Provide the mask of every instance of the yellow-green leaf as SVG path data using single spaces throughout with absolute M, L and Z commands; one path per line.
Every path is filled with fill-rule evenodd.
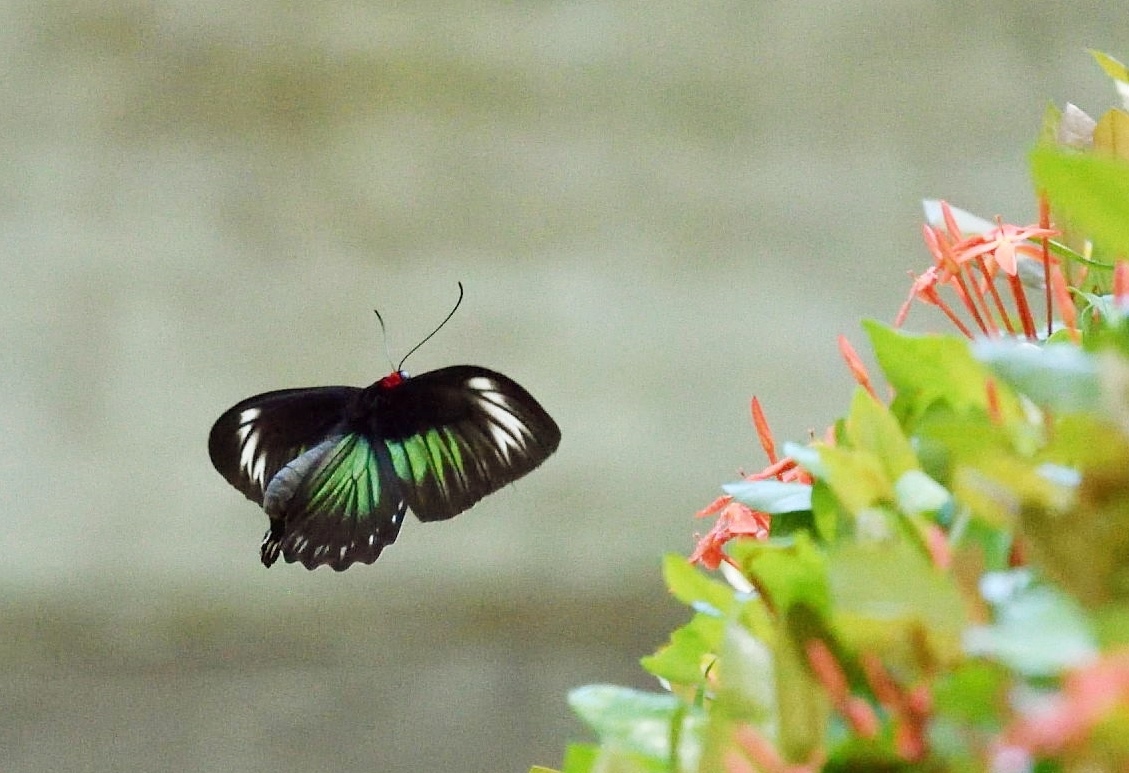
M 1116 108 L 1108 111 L 1099 119 L 1095 128 L 1093 138 L 1093 146 L 1095 150 L 1110 157 L 1124 161 L 1129 160 L 1129 113 Z
M 1045 192 L 1054 208 L 1062 214 L 1082 235 L 1093 240 L 1097 248 L 1111 254 L 1120 255 L 1129 254 L 1129 162 L 1043 146 L 1035 149 L 1031 154 L 1032 172 L 1037 187 Z
M 1124 82 L 1129 82 L 1129 70 L 1123 63 L 1109 55 L 1096 50 L 1090 50 L 1090 53 L 1105 73 L 1114 79 Z
M 880 460 L 889 481 L 896 481 L 907 471 L 917 469 L 919 465 L 913 449 L 903 433 L 897 421 L 888 409 L 860 387 L 855 393 L 845 424 L 846 436 L 851 448 L 869 451 Z

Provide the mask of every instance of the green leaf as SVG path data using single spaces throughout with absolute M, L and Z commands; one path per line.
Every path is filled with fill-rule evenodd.
M 1016 541 L 1013 531 L 1005 529 L 990 528 L 981 521 L 970 521 L 965 524 L 960 540 L 953 540 L 953 551 L 958 561 L 962 561 L 964 566 L 978 566 L 983 571 L 1001 571 L 1010 568 Z M 973 578 L 966 578 L 970 584 Z
M 1113 79 L 1123 82 L 1129 83 L 1129 70 L 1126 66 L 1116 59 L 1103 52 L 1091 49 L 1089 52 L 1106 74 Z
M 624 750 L 612 748 L 604 748 L 590 744 L 572 744 L 567 749 L 562 773 L 673 773 L 668 766 Z
M 1002 380 L 1037 404 L 1058 412 L 1083 412 L 1095 410 L 1100 403 L 1100 392 L 1096 365 L 1093 357 L 1071 344 L 1050 344 L 1040 347 L 1032 344 L 1009 340 L 992 339 L 979 341 L 974 344 L 974 352 L 979 359 L 987 364 Z
M 813 533 L 817 527 L 813 514 L 807 510 L 802 512 L 782 513 L 773 517 L 770 524 L 769 533 L 770 538 L 778 538 L 787 537 L 801 531 Z
M 677 599 L 701 612 L 719 617 L 727 615 L 735 604 L 735 590 L 727 584 L 714 580 L 688 562 L 684 556 L 672 553 L 663 557 L 663 573 L 668 589 Z
M 825 480 L 817 479 L 814 483 L 812 489 L 812 517 L 816 533 L 823 542 L 828 543 L 833 541 L 837 535 L 840 520 L 846 521 L 849 514 L 844 512 L 842 506 Z
M 904 663 L 907 668 L 915 664 L 923 636 L 935 654 L 947 660 L 959 654 L 961 634 L 965 626 L 965 606 L 963 598 L 951 575 L 935 568 L 915 545 L 904 539 L 892 539 L 884 542 L 840 544 L 830 553 L 827 564 L 827 574 L 833 602 L 835 629 L 850 649 L 871 651 Z
M 988 371 L 972 357 L 967 342 L 957 337 L 932 335 L 915 335 L 898 331 L 875 321 L 865 321 L 864 327 L 871 339 L 876 357 L 887 379 L 897 392 L 895 403 L 898 415 L 914 419 L 939 400 L 959 411 L 972 407 L 986 409 L 987 403 L 986 382 Z
M 559 771 L 545 767 L 535 765 L 530 769 L 529 773 L 561 773 Z
M 1031 471 L 1028 466 L 1017 460 L 1002 456 L 995 458 L 990 471 L 983 469 L 989 464 L 985 458 L 979 466 L 962 465 L 954 473 L 951 484 L 954 495 L 977 524 L 993 531 L 1010 531 L 1016 527 L 1022 506 L 1021 498 L 1013 486 L 1014 480 L 1007 475 L 1009 471 L 1019 475 L 1027 475 Z
M 604 747 L 628 752 L 675 769 L 671 763 L 676 756 L 680 769 L 694 770 L 700 751 L 701 713 L 671 694 L 650 693 L 612 685 L 588 685 L 569 692 L 569 704 L 579 717 L 595 731 Z M 673 738 L 679 739 L 676 753 L 672 753 Z
M 1073 225 L 1094 241 L 1101 250 L 1115 254 L 1129 254 L 1129 164 L 1091 154 L 1081 154 L 1047 146 L 1036 147 L 1031 155 L 1032 171 L 1037 187 L 1044 190 L 1053 207 Z
M 938 513 L 952 505 L 952 496 L 947 489 L 920 470 L 913 469 L 907 471 L 895 482 L 894 491 L 897 504 L 901 511 L 912 516 L 930 513 Z
M 1123 442 L 1119 441 L 1117 430 L 1107 421 L 1097 416 L 1080 414 L 1061 417 L 1056 423 L 1054 433 L 1040 458 L 1074 470 L 1101 465 L 1112 458 L 1123 457 L 1126 453 Z M 1076 478 L 1061 478 L 1055 480 L 1064 485 L 1077 485 Z
M 1115 604 L 1104 607 L 1097 612 L 1094 619 L 1095 633 L 1103 649 L 1123 649 L 1129 642 L 1129 606 L 1122 604 Z
M 764 641 L 735 621 L 725 627 L 720 664 L 720 684 L 718 700 L 729 715 L 754 724 L 762 728 L 771 728 L 776 716 L 777 705 L 774 674 L 775 655 Z
M 1113 351 L 1104 351 L 1097 358 L 1097 376 L 1100 386 L 1103 411 L 1124 433 L 1129 434 L 1129 360 L 1123 351 L 1120 356 Z
M 1122 428 L 1094 415 L 1072 414 L 1057 420 L 1050 443 L 1040 456 L 1041 462 L 1035 469 L 1036 479 L 1021 489 L 1025 496 L 1021 524 L 1029 561 L 1085 607 L 1096 610 L 1115 600 L 1129 600 L 1129 475 L 1129 439 Z
M 730 542 L 731 556 L 745 575 L 752 578 L 779 616 L 794 604 L 805 603 L 820 614 L 827 613 L 829 602 L 824 555 L 807 535 L 801 532 L 786 540 L 767 542 L 746 540 Z
M 582 744 L 574 743 L 567 746 L 562 766 L 562 773 L 592 773 L 599 754 L 599 747 L 593 744 Z
M 1002 728 L 1006 715 L 1002 708 L 1008 704 L 1009 694 L 1014 686 L 1013 675 L 1000 665 L 982 660 L 966 660 L 953 670 L 940 673 L 932 688 L 933 706 L 929 734 L 934 753 L 949 763 L 945 770 L 974 771 L 983 769 L 983 759 L 969 739 L 975 737 L 987 738 L 996 736 Z
M 1053 102 L 1048 102 L 1044 110 L 1036 142 L 1051 144 L 1059 142 L 1063 113 Z M 1078 133 L 1071 126 L 1067 135 L 1067 144 L 1074 142 Z
M 799 466 L 817 478 L 822 477 L 825 473 L 819 455 L 818 448 L 811 445 L 803 445 L 789 441 L 783 445 L 785 455 L 795 460 Z
M 1093 138 L 1093 147 L 1096 154 L 1104 157 L 1115 158 L 1122 161 L 1129 160 L 1129 115 L 1125 111 L 1114 108 L 1109 110 L 1099 118 L 1094 129 Z
M 992 659 L 1031 677 L 1055 676 L 1067 669 L 1089 661 L 1098 654 L 1097 645 L 1089 623 L 1082 609 L 1066 595 L 1049 585 L 1033 583 L 1027 571 L 1017 571 L 989 573 L 982 578 L 981 587 L 985 597 L 995 608 L 995 621 L 989 625 L 971 627 L 964 634 L 964 649 L 970 656 Z
M 870 452 L 881 461 L 888 481 L 896 480 L 906 472 L 919 467 L 916 456 L 897 421 L 888 409 L 860 387 L 855 393 L 845 424 L 845 434 L 849 445 L 853 448 Z
M 922 419 L 914 439 L 923 460 L 923 468 L 935 479 L 946 483 L 953 469 L 962 464 L 977 466 L 984 457 L 999 456 L 1021 459 L 1033 456 L 1045 443 L 1044 434 L 1041 428 L 1025 420 L 1001 424 L 991 420 L 986 412 L 974 411 L 958 414 L 948 410 L 937 410 Z M 1001 384 L 999 392 L 1011 393 L 1010 387 Z
M 1000 707 L 1007 702 L 1007 695 L 1012 683 L 1010 673 L 995 663 L 978 660 L 968 660 L 938 680 L 933 692 L 936 712 L 958 717 L 965 722 L 994 730 L 1001 722 Z
M 811 486 L 807 484 L 782 482 L 777 480 L 762 480 L 758 481 L 744 481 L 723 485 L 723 490 L 739 502 L 761 512 L 772 514 L 780 514 L 807 511 L 811 510 Z
M 641 658 L 642 667 L 656 677 L 668 680 L 673 685 L 697 686 L 704 681 L 705 670 L 713 661 L 720 649 L 725 622 L 722 618 L 700 613 L 694 616 L 688 623 L 672 632 L 669 643 L 662 646 L 655 654 Z
M 828 717 L 828 699 L 825 691 L 811 673 L 802 646 L 816 625 L 823 624 L 819 614 L 811 606 L 798 601 L 789 608 L 801 613 L 795 616 L 787 615 L 783 630 L 787 635 L 775 648 L 775 678 L 778 707 L 778 723 L 779 747 L 786 757 L 793 760 L 808 760 L 822 744 Z M 805 621 L 815 624 L 801 625 L 796 621 Z
M 602 747 L 592 766 L 592 773 L 678 773 L 669 764 L 648 758 L 642 755 L 616 747 Z
M 845 509 L 855 516 L 876 503 L 892 499 L 893 491 L 892 482 L 887 476 L 881 459 L 873 453 L 839 446 L 824 446 L 819 449 L 825 473 L 823 482 L 828 486 Z

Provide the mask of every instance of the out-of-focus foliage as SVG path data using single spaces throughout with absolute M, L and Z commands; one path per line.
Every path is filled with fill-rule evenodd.
M 695 562 L 722 568 L 723 582 L 675 555 L 665 559 L 666 585 L 693 614 L 643 666 L 666 688 L 651 694 L 603 685 L 577 689 L 571 705 L 597 735 L 598 743 L 569 747 L 563 773 L 842 770 L 1124 770 L 1129 765 L 1129 263 L 1129 188 L 1129 133 L 1120 109 L 1087 124 L 1069 110 L 1052 114 L 1031 162 L 1039 194 L 1049 204 L 1039 225 L 1023 228 L 971 218 L 944 205 L 930 204 L 926 240 L 937 262 L 915 282 L 911 300 L 942 307 L 966 337 L 910 334 L 874 322 L 864 326 L 888 389 L 876 387 L 848 354 L 861 385 L 845 412 L 821 441 L 790 447 L 780 460 L 760 416 L 756 417 L 770 464 L 766 471 L 725 487 L 726 494 L 702 514 L 722 514 Z M 1126 68 L 1100 53 L 1097 60 L 1125 92 Z M 968 315 L 966 326 L 939 295 L 941 289 L 953 291 Z M 753 516 L 770 525 L 766 533 L 734 527 Z M 1044 319 L 1031 310 L 1041 303 L 1049 313 Z

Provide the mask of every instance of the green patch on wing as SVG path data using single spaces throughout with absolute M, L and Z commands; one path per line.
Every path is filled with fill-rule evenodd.
M 309 509 L 313 512 L 334 512 L 345 513 L 352 517 L 366 517 L 376 511 L 381 495 L 381 485 L 378 459 L 372 447 L 363 436 L 351 433 L 340 438 L 324 457 L 310 484 Z
M 461 473 L 463 469 L 462 451 L 456 434 L 448 428 L 432 428 L 421 433 L 393 442 L 386 442 L 397 475 L 401 480 L 408 481 L 418 486 L 424 483 L 433 476 L 437 476 L 442 480 L 446 480 L 448 472 L 452 469 Z

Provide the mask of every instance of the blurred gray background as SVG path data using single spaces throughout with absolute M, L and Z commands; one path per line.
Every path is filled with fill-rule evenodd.
M 764 463 L 746 414 L 749 395 L 760 395 L 781 441 L 820 429 L 842 409 L 853 385 L 836 353 L 835 335 L 846 332 L 861 347 L 860 317 L 890 320 L 927 255 L 919 244 L 920 198 L 938 196 L 984 215 L 1033 216 L 1024 158 L 1048 100 L 1101 112 L 1114 94 L 1084 48 L 1129 56 L 1121 3 L 737 2 L 286 2 L 50 0 L 0 3 L 0 293 L 0 769 L 7 771 L 525 771 L 531 763 L 558 764 L 567 739 L 587 737 L 564 703 L 568 688 L 597 680 L 651 686 L 637 664 L 685 615 L 660 584 L 660 554 L 687 551 L 708 524 L 691 519 L 737 471 Z M 388 371 L 373 307 L 388 320 L 393 357 L 405 352 L 448 312 L 461 280 L 468 295 L 454 321 L 407 363 L 414 373 L 464 361 L 501 370 L 521 382 L 552 412 L 565 433 L 559 453 L 535 473 L 444 525 L 410 522 L 378 563 L 339 574 L 257 561 L 266 517 L 212 471 L 204 445 L 211 422 L 235 401 L 270 388 L 337 383 L 366 385 Z

